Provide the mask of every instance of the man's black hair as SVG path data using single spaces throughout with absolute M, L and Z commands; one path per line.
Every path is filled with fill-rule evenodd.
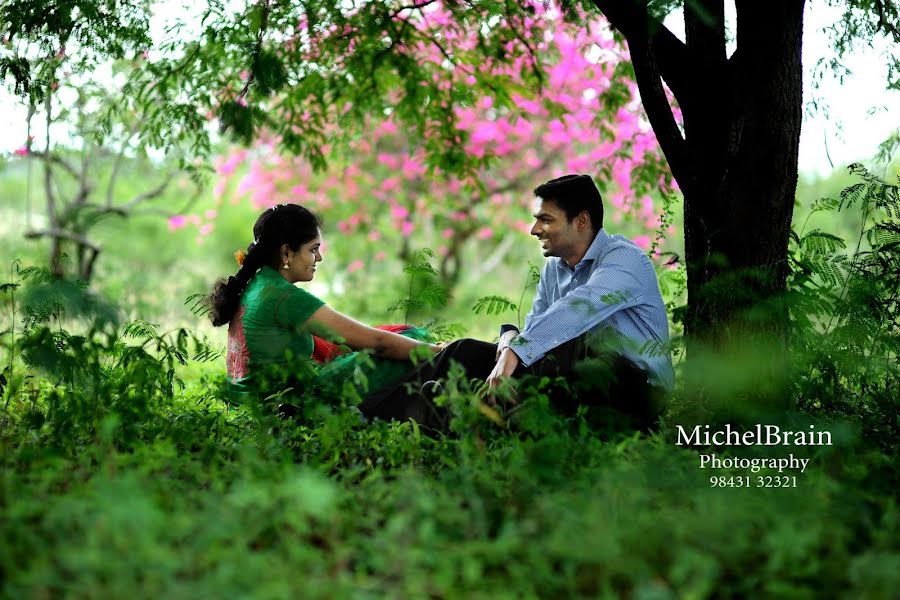
M 583 211 L 588 211 L 595 234 L 603 227 L 603 214 L 602 197 L 592 178 L 588 175 L 570 174 L 546 182 L 535 188 L 534 195 L 545 201 L 555 202 L 565 213 L 567 218 L 570 222 Z

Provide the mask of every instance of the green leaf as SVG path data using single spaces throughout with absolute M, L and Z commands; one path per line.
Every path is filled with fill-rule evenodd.
M 437 284 L 432 284 L 419 291 L 418 296 L 420 299 L 420 303 L 436 309 L 446 307 L 451 297 L 449 289 L 444 286 Z
M 261 50 L 259 54 L 256 56 L 252 66 L 252 74 L 256 88 L 261 95 L 267 96 L 282 89 L 287 82 L 287 72 L 284 63 L 274 52 Z
M 490 316 L 499 315 L 507 311 L 514 311 L 518 310 L 518 305 L 502 296 L 491 295 L 480 298 L 471 309 L 476 315 L 484 313 Z

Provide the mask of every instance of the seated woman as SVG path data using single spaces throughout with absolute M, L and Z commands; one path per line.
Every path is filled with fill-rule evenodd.
M 406 326 L 368 327 L 330 308 L 321 300 L 293 284 L 312 280 L 322 257 L 319 250 L 321 245 L 320 222 L 315 214 L 299 205 L 283 204 L 262 212 L 253 229 L 254 239 L 243 256 L 238 257 L 241 266 L 236 275 L 217 282 L 209 299 L 210 317 L 214 326 L 228 325 L 227 368 L 228 380 L 237 401 L 248 393 L 257 392 L 264 396 L 284 388 L 266 389 L 269 376 L 274 372 L 288 371 L 289 378 L 281 378 L 280 385 L 298 385 L 302 394 L 311 375 L 317 388 L 348 381 L 358 365 L 367 374 L 369 393 L 398 380 L 412 368 L 409 353 L 420 346 L 437 353 L 442 347 L 431 343 L 423 330 Z M 341 338 L 349 350 L 312 334 L 311 330 L 325 330 Z M 373 350 L 374 357 L 370 362 L 351 350 Z M 299 371 L 312 365 L 306 381 Z

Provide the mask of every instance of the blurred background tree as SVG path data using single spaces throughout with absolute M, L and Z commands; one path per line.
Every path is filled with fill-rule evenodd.
M 442 2 L 426 0 L 417 3 L 260 0 L 252 3 L 209 2 L 168 20 L 164 39 L 153 42 L 146 31 L 153 3 L 71 2 L 38 3 L 20 0 L 2 6 L 6 42 L 0 72 L 15 90 L 37 104 L 50 89 L 59 52 L 65 47 L 75 71 L 88 72 L 103 60 L 147 58 L 122 85 L 123 98 L 109 113 L 135 109 L 142 121 L 137 144 L 164 153 L 178 148 L 180 168 L 202 170 L 192 159 L 209 155 L 220 131 L 247 145 L 259 139 L 319 171 L 365 142 L 384 120 L 405 134 L 398 145 L 421 165 L 428 190 L 460 181 L 460 206 L 488 203 L 513 178 L 485 177 L 485 170 L 515 159 L 516 154 L 477 143 L 492 127 L 468 128 L 464 120 L 471 110 L 484 110 L 487 124 L 530 114 L 521 107 L 534 99 L 563 126 L 582 121 L 573 103 L 561 102 L 550 74 L 557 58 L 576 55 L 553 51 L 554 27 L 603 51 L 609 37 L 592 19 L 598 8 L 627 43 L 631 63 L 618 66 L 594 87 L 598 102 L 590 105 L 601 140 L 606 134 L 622 153 L 652 147 L 629 138 L 615 123 L 637 84 L 641 101 L 684 197 L 689 296 L 685 316 L 698 338 L 728 339 L 728 324 L 745 308 L 772 299 L 785 289 L 787 240 L 796 185 L 801 104 L 799 51 L 805 2 L 737 3 L 736 50 L 728 50 L 724 1 L 694 0 L 683 3 L 686 41 L 680 42 L 660 21 L 682 2 L 524 2 Z M 896 4 L 847 0 L 845 16 L 834 28 L 836 55 L 879 34 L 898 40 Z M 479 221 L 471 233 L 450 223 L 439 231 L 450 230 L 441 272 L 449 282 L 459 277 L 459 241 L 487 234 Z M 413 222 L 399 215 L 419 208 L 407 198 L 390 207 L 402 235 Z M 606 191 L 615 195 L 614 178 L 595 165 L 604 153 L 599 149 L 591 167 Z M 593 77 L 595 58 L 566 66 L 571 74 Z M 762 329 L 781 331 L 778 309 Z M 470 212 L 484 222 L 491 216 L 477 205 Z M 896 55 L 890 62 L 889 82 L 896 83 Z M 658 170 L 636 181 L 658 182 Z M 707 283 L 726 294 L 705 294 Z M 596 140 L 586 136 L 582 143 L 596 149 Z M 629 198 L 644 198 L 640 184 Z M 548 171 L 574 167 L 564 161 Z M 538 167 L 550 159 L 538 152 Z M 341 214 L 344 227 L 356 226 Z

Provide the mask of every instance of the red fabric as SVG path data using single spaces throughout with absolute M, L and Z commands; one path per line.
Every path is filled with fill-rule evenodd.
M 313 336 L 314 347 L 312 359 L 320 364 L 324 364 L 345 353 L 339 345 L 328 341 L 318 336 Z M 385 325 L 374 326 L 378 329 L 395 333 L 400 333 L 411 328 L 411 325 L 401 324 L 391 324 Z
M 248 370 L 248 364 L 250 356 L 248 351 L 245 332 L 243 324 L 243 318 L 245 311 L 245 307 L 241 307 L 229 324 L 226 362 L 227 374 L 232 383 L 235 383 L 247 376 Z

